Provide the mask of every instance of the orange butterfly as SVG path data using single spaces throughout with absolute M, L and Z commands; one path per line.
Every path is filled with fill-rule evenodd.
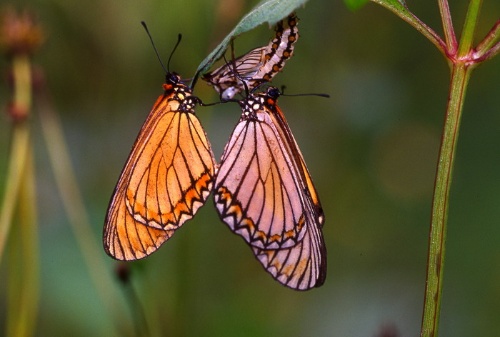
M 215 162 L 209 142 L 201 125 L 194 113 L 194 106 L 200 102 L 198 98 L 192 95 L 192 90 L 181 82 L 180 76 L 174 73 L 167 73 L 166 82 L 163 86 L 164 94 L 159 97 L 141 129 L 127 161 L 123 169 L 109 205 L 105 222 L 103 238 L 104 248 L 108 255 L 119 260 L 136 260 L 147 256 L 155 251 L 174 234 L 177 229 L 194 216 L 197 211 L 205 202 L 211 192 L 215 171 Z
M 233 98 L 237 94 L 245 90 L 245 85 L 247 90 L 251 90 L 263 83 L 271 81 L 274 76 L 280 71 L 288 59 L 293 55 L 294 45 L 299 36 L 297 27 L 298 19 L 293 12 L 288 17 L 277 24 L 275 30 L 275 36 L 267 46 L 256 48 L 247 53 L 220 67 L 210 73 L 204 75 L 202 79 L 206 81 L 215 88 L 223 100 L 228 100 Z
M 299 290 L 305 290 L 323 285 L 326 277 L 326 250 L 321 228 L 324 222 L 324 214 L 315 188 L 301 153 L 282 112 L 276 103 L 280 93 L 277 88 L 271 87 L 265 93 L 249 94 L 247 98 L 241 101 L 242 115 L 224 149 L 214 188 L 214 200 L 221 219 L 228 225 L 233 232 L 241 236 L 251 247 L 256 257 L 268 272 L 278 281 L 288 287 Z

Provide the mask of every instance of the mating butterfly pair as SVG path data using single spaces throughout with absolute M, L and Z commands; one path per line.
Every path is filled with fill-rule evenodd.
M 168 73 L 163 95 L 159 97 L 142 128 L 121 174 L 108 209 L 103 236 L 105 251 L 118 260 L 133 260 L 142 258 L 156 251 L 177 229 L 194 216 L 213 190 L 216 208 L 222 220 L 248 243 L 264 268 L 279 282 L 293 289 L 305 290 L 322 285 L 326 276 L 326 252 L 321 229 L 324 217 L 317 193 L 297 144 L 276 101 L 280 94 L 276 88 L 270 88 L 264 93 L 251 93 L 239 103 L 243 113 L 225 148 L 217 173 L 214 157 L 206 135 L 194 113 L 195 105 L 201 103 L 176 74 Z M 240 85 L 226 86 L 222 91 L 233 93 L 241 91 Z M 248 76 L 246 85 L 255 86 L 261 81 Z M 267 74 L 274 69 L 270 67 L 255 73 Z M 246 65 L 244 56 L 237 60 Z M 265 62 L 259 68 L 271 65 Z

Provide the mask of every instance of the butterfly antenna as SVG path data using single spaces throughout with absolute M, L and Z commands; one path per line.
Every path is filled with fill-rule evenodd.
M 281 96 L 295 97 L 298 96 L 317 96 L 321 97 L 330 98 L 330 96 L 329 94 L 321 93 L 311 93 L 293 94 L 285 94 L 282 92 L 281 91 Z M 282 89 L 284 88 L 283 86 Z
M 168 68 L 167 69 L 162 61 L 153 39 L 151 34 L 145 22 L 141 20 L 141 24 L 145 30 L 150 40 L 156 55 L 162 67 L 166 73 L 170 73 L 169 72 Z M 179 33 L 179 38 L 177 43 L 174 48 L 174 49 L 171 54 L 168 61 L 167 66 L 168 67 L 170 61 L 170 59 L 173 53 L 177 47 L 180 41 L 180 35 Z
M 317 96 L 321 97 L 330 98 L 330 96 L 329 94 L 321 93 L 311 93 L 293 94 L 285 94 L 286 85 L 282 85 L 280 90 L 280 96 L 287 96 L 291 97 L 298 96 Z
M 241 81 L 245 89 L 245 93 L 247 97 L 249 94 L 249 89 L 247 84 L 245 80 L 241 77 L 236 68 L 235 58 L 234 49 L 234 39 L 231 39 L 231 56 L 232 58 L 230 64 L 231 65 L 233 69 L 233 73 L 236 78 Z M 225 57 L 225 55 L 224 54 L 224 59 L 227 65 L 229 63 Z
M 172 57 L 180 43 L 182 39 L 182 33 L 181 35 L 179 32 L 177 41 L 168 59 L 167 65 L 167 69 L 169 69 L 170 62 L 172 58 Z

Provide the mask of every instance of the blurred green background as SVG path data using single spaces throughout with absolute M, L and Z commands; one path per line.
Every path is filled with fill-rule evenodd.
M 448 90 L 449 71 L 443 57 L 424 37 L 385 9 L 371 3 L 357 12 L 351 12 L 339 1 L 315 0 L 298 10 L 300 38 L 293 57 L 272 83 L 287 86 L 287 93 L 329 92 L 331 99 L 315 97 L 282 97 L 279 103 L 302 150 L 324 206 L 326 217 L 324 231 L 328 252 L 328 278 L 323 287 L 307 292 L 296 292 L 279 285 L 261 268 L 248 247 L 219 220 L 211 201 L 159 251 L 143 261 L 130 263 L 132 283 L 143 306 L 151 336 L 384 336 L 417 336 L 420 332 L 433 181 Z M 164 73 L 139 22 L 145 19 L 165 61 L 181 32 L 184 38 L 169 67 L 186 78 L 192 77 L 199 63 L 257 1 L 228 0 L 208 1 L 199 0 L 97 1 L 36 0 L 15 2 L 16 8 L 28 8 L 36 13 L 48 36 L 48 41 L 33 61 L 44 70 L 53 101 L 61 116 L 68 145 L 100 249 L 102 227 L 108 201 L 138 131 L 158 95 L 162 93 Z M 444 286 L 440 331 L 442 336 L 497 336 L 500 329 L 500 225 L 500 90 L 500 64 L 498 57 L 479 67 L 473 74 L 466 99 L 451 194 Z M 139 313 L 133 313 L 118 282 L 114 283 L 117 291 L 104 300 L 97 295 L 58 195 L 37 117 L 34 118 L 40 238 L 41 294 L 37 336 L 85 336 L 134 335 L 129 329 Z M 197 111 L 218 159 L 241 112 L 236 103 L 211 107 L 199 107 Z M 442 35 L 438 9 L 435 1 L 408 1 L 413 12 Z M 265 25 L 236 39 L 237 55 L 268 42 L 273 32 Z M 11 125 L 5 114 L 0 119 L 0 188 L 4 189 Z M 500 15 L 500 2 L 485 0 L 477 36 L 483 37 Z M 0 281 L 0 327 L 6 319 L 6 266 L 2 263 Z M 450 7 L 459 32 L 468 1 L 453 1 Z M 206 102 L 218 100 L 215 91 L 200 81 L 194 92 Z M 99 254 L 113 273 L 117 265 L 100 250 Z M 0 88 L 2 106 L 9 100 L 5 80 Z M 111 314 L 102 302 L 113 301 L 117 310 Z M 0 68 L 4 75 L 9 64 L 2 58 Z

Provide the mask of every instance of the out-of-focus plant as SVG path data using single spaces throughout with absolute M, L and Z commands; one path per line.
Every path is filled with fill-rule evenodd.
M 32 144 L 30 138 L 30 118 L 32 107 L 32 71 L 31 56 L 38 50 L 44 39 L 43 32 L 29 13 L 25 12 L 18 15 L 12 8 L 3 12 L 0 29 L 0 44 L 3 53 L 8 59 L 10 64 L 9 79 L 12 94 L 8 109 L 9 116 L 12 123 L 12 131 L 11 152 L 7 170 L 6 187 L 4 192 L 0 215 L 0 262 L 2 258 L 10 232 L 11 235 L 8 253 L 8 290 L 7 321 L 5 327 L 7 336 L 30 336 L 34 334 L 38 309 L 39 285 L 38 235 L 35 196 L 35 176 Z
M 415 28 L 434 44 L 447 60 L 451 72 L 448 102 L 446 111 L 435 181 L 429 240 L 425 295 L 421 331 L 421 336 L 437 336 L 438 332 L 440 310 L 445 258 L 445 245 L 449 197 L 452 179 L 453 165 L 457 146 L 460 124 L 465 96 L 472 71 L 480 64 L 500 54 L 500 18 L 496 21 L 491 29 L 477 46 L 473 46 L 475 31 L 478 21 L 482 0 L 470 0 L 468 9 L 460 38 L 458 38 L 453 25 L 448 0 L 437 0 L 444 32 L 444 39 L 418 18 L 409 8 L 403 0 L 370 0 L 388 9 Z M 369 0 L 343 0 L 350 8 L 357 9 Z
M 99 245 L 92 231 L 69 156 L 59 119 L 50 103 L 42 69 L 33 65 L 32 59 L 45 39 L 45 34 L 32 13 L 25 11 L 19 14 L 12 8 L 5 8 L 0 18 L 0 46 L 10 65 L 8 80 L 11 90 L 11 101 L 7 108 L 12 124 L 12 139 L 5 187 L 0 216 L 0 264 L 5 250 L 7 254 L 8 270 L 8 296 L 6 336 L 30 336 L 35 335 L 38 310 L 39 286 L 39 258 L 36 202 L 34 157 L 31 130 L 34 106 L 40 113 L 40 120 L 55 178 L 69 219 L 97 291 L 111 316 L 122 312 L 115 307 L 116 289 L 112 284 L 111 273 L 106 269 Z M 121 322 L 121 329 L 126 329 L 127 325 Z

